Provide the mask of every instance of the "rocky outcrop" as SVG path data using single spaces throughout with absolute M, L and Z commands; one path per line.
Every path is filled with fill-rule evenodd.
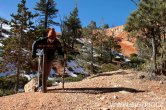
M 37 78 L 32 78 L 24 87 L 24 91 L 27 92 L 35 92 L 36 90 L 36 89 L 38 82 Z
M 129 33 L 124 30 L 124 25 L 121 26 L 114 27 L 112 28 L 106 29 L 106 33 L 108 36 L 112 36 L 110 35 L 114 34 L 114 38 L 118 41 L 120 46 L 121 46 L 121 50 L 122 54 L 129 57 L 131 54 L 136 54 L 137 52 L 137 50 L 135 46 L 134 45 L 134 44 L 136 40 L 137 39 L 132 36 L 129 36 Z

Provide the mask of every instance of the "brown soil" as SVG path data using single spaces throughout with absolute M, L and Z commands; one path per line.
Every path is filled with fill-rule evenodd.
M 165 91 L 166 93 L 166 86 L 165 82 L 140 79 L 136 78 L 138 77 L 137 72 L 126 70 L 118 70 L 120 71 L 112 72 L 102 73 L 98 75 L 91 76 L 84 80 L 79 82 L 65 83 L 65 90 L 61 89 L 62 84 L 48 88 L 48 93 L 42 93 L 38 92 L 32 93 L 20 93 L 13 95 L 8 96 L 0 97 L 0 110 L 166 110 L 165 100 L 166 98 Z

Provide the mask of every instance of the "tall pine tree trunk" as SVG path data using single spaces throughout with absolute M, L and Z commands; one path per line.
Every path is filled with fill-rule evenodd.
M 18 58 L 17 61 L 18 59 L 17 63 L 17 67 L 16 65 L 17 70 L 16 77 L 16 82 L 15 93 L 18 93 L 19 86 L 19 82 L 20 78 L 19 79 L 20 73 L 20 61 L 19 56 L 18 54 Z M 20 52 L 19 51 L 19 53 L 20 53 Z
M 74 48 L 75 40 L 73 39 L 71 43 L 72 47 L 73 50 Z
M 44 25 L 44 29 L 47 29 L 48 23 L 48 5 L 49 1 L 48 0 L 46 4 L 45 15 L 45 20 Z
M 46 30 L 48 27 L 48 5 L 49 1 L 46 1 L 45 14 L 44 26 L 43 37 L 45 37 L 47 35 Z
M 110 57 L 110 61 L 112 64 L 112 50 L 113 49 L 109 48 Z
M 71 41 L 72 45 L 72 48 L 73 50 L 76 42 L 76 38 L 78 38 L 77 34 L 78 36 L 77 31 L 78 30 L 74 30 L 74 33 L 72 39 L 72 43 Z
M 153 35 L 151 39 L 152 41 L 152 68 L 153 72 L 156 72 L 157 68 L 156 59 L 156 50 L 155 37 Z
M 16 85 L 15 92 L 18 93 L 19 86 L 20 74 L 20 64 L 21 66 L 20 59 L 21 53 L 21 49 L 22 45 L 21 47 L 22 35 L 22 27 L 21 30 L 19 37 L 19 45 L 18 49 L 19 47 L 18 51 L 17 62 L 17 67 L 16 65 L 17 70 L 16 77 Z

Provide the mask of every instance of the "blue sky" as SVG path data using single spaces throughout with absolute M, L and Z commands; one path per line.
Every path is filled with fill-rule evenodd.
M 115 26 L 117 26 L 122 25 L 126 23 L 127 19 L 131 12 L 137 9 L 137 7 L 130 1 L 132 0 L 55 0 L 55 1 L 57 4 L 57 9 L 59 10 L 58 15 L 58 16 L 55 20 L 55 21 L 59 22 L 59 15 L 63 17 L 64 16 L 69 16 L 69 13 L 74 9 L 76 1 L 78 1 L 78 3 L 79 17 L 83 26 L 87 26 L 90 22 L 92 20 L 96 22 L 98 27 L 99 26 L 102 24 L 109 24 L 110 27 L 114 25 Z M 22 0 L 0 0 L 0 16 L 9 20 L 11 19 L 10 14 L 12 13 L 16 13 L 17 11 L 17 4 Z M 28 7 L 30 11 L 34 11 L 33 9 L 35 6 L 35 2 L 40 1 L 38 0 L 27 0 L 27 7 Z M 57 31 L 60 31 L 58 27 L 55 27 Z

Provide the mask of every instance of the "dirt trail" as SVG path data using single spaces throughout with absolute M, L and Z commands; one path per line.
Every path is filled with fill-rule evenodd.
M 164 82 L 163 84 L 158 81 L 152 81 L 140 79 L 137 78 L 136 72 L 131 71 L 127 70 L 126 71 L 120 70 L 119 71 L 103 73 L 99 75 L 89 77 L 82 81 L 70 83 L 65 83 L 65 90 L 61 90 L 61 85 L 48 88 L 49 89 L 48 93 L 42 93 L 38 92 L 34 93 L 21 93 L 4 97 L 0 97 L 0 110 L 166 110 L 166 85 Z

